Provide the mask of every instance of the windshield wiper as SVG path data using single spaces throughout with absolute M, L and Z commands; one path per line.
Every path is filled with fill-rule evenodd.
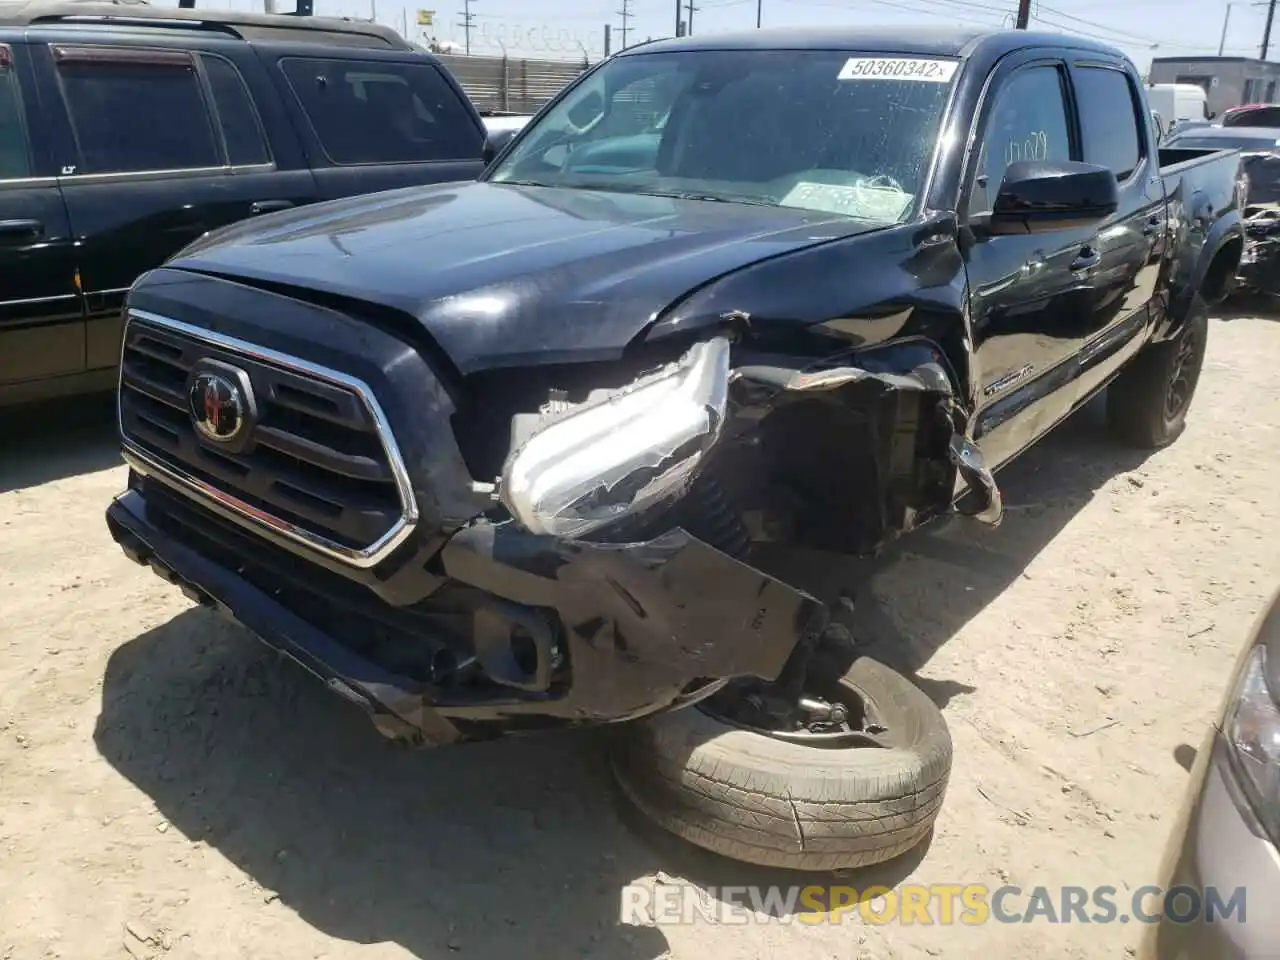
M 653 196 L 658 196 L 692 200 L 713 202 L 736 203 L 765 206 L 778 206 L 777 201 L 753 195 L 720 194 L 702 193 L 691 191 L 652 191 Z

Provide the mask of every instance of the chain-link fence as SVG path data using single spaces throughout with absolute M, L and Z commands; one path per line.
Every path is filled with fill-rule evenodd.
M 587 68 L 583 61 L 558 61 L 502 57 L 437 54 L 438 59 L 454 76 L 481 112 L 532 114 Z

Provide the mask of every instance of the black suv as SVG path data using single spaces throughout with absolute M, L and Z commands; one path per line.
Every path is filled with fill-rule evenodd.
M 0 3 L 0 405 L 115 387 L 124 296 L 135 279 L 214 227 L 315 201 L 429 183 L 472 179 L 482 170 L 483 121 L 455 80 L 437 60 L 384 26 L 360 21 L 97 3 Z

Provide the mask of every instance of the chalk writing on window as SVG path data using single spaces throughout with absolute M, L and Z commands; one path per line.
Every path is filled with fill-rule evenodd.
M 1030 132 L 1024 139 L 1011 139 L 1006 146 L 1005 153 L 1006 165 L 1021 161 L 1048 160 L 1049 152 L 1048 134 L 1043 130 Z

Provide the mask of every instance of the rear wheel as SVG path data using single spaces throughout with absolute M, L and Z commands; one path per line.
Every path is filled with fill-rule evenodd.
M 926 838 L 942 805 L 951 766 L 952 744 L 943 716 L 931 700 L 904 677 L 877 661 L 861 658 L 831 669 L 825 657 L 817 657 L 809 670 L 804 695 L 796 702 L 803 720 L 789 723 L 761 689 L 731 685 L 702 704 L 624 726 L 612 765 L 622 790 L 647 817 L 689 842 L 730 858 L 760 865 L 805 870 L 827 870 L 866 866 L 902 855 Z
M 1119 438 L 1135 446 L 1150 449 L 1166 446 L 1181 435 L 1203 365 L 1208 333 L 1208 307 L 1198 294 L 1193 301 L 1188 319 L 1180 333 L 1172 340 L 1153 345 L 1138 354 L 1108 388 L 1106 409 L 1109 424 Z

